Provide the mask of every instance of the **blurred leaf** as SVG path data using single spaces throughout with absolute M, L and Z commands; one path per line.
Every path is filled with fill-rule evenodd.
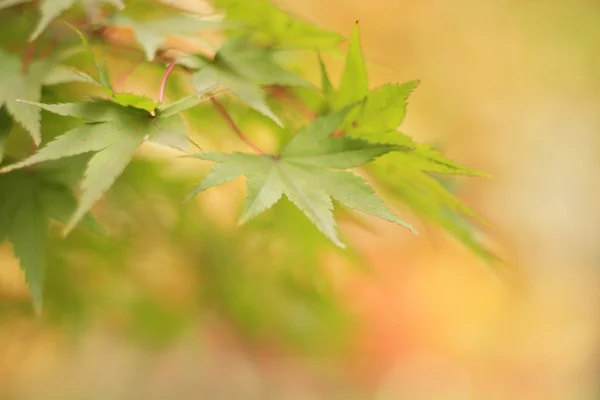
M 294 74 L 281 67 L 275 60 L 275 53 L 272 49 L 255 48 L 246 39 L 237 39 L 225 43 L 218 51 L 213 60 L 198 56 L 197 61 L 200 69 L 192 77 L 196 90 L 203 91 L 216 84 L 220 84 L 231 91 L 234 95 L 260 113 L 275 121 L 278 125 L 282 126 L 282 122 L 273 112 L 266 102 L 266 96 L 260 86 L 267 85 L 279 85 L 309 87 L 310 84 Z
M 36 310 L 40 313 L 42 306 L 42 289 L 46 266 L 46 256 L 48 240 L 48 218 L 62 219 L 66 208 L 70 208 L 71 213 L 76 202 L 70 188 L 58 184 L 46 176 L 44 172 L 32 170 L 24 172 L 19 171 L 4 175 L 0 175 L 0 241 L 6 238 L 12 242 L 15 255 L 19 260 L 30 288 Z
M 310 50 L 334 47 L 342 41 L 344 37 L 336 33 L 321 29 L 311 24 L 294 18 L 280 10 L 267 0 L 212 0 L 217 9 L 225 11 L 225 20 L 239 24 L 245 35 L 249 35 L 254 39 L 264 43 L 287 49 L 306 49 Z
M 157 51 L 165 42 L 168 36 L 174 36 L 187 37 L 195 35 L 204 30 L 213 28 L 219 28 L 223 26 L 221 22 L 216 20 L 197 17 L 189 14 L 177 13 L 180 15 L 170 16 L 164 16 L 160 19 L 146 20 L 138 21 L 125 16 L 117 15 L 110 21 L 117 26 L 127 26 L 133 29 L 136 39 L 143 49 L 147 60 L 152 61 L 155 57 Z
M 22 60 L 20 56 L 6 52 L 0 49 L 0 88 L 0 107 L 4 106 L 13 119 L 21 124 L 29 133 L 37 145 L 41 142 L 40 124 L 41 116 L 39 109 L 31 108 L 18 100 L 39 101 L 41 97 L 42 86 L 79 80 L 74 75 L 69 77 L 65 75 L 57 76 L 57 68 L 62 68 L 50 60 L 36 60 L 32 61 L 25 58 Z
M 65 11 L 71 8 L 77 3 L 81 1 L 86 7 L 93 7 L 98 5 L 101 3 L 107 3 L 121 9 L 125 7 L 122 0 L 41 0 L 40 8 L 41 12 L 41 17 L 35 29 L 30 36 L 30 41 L 35 40 L 48 26 L 53 20 Z

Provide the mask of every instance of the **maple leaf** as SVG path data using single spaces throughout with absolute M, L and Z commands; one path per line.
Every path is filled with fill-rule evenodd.
M 126 16 L 118 15 L 111 19 L 112 24 L 119 26 L 125 26 L 130 27 L 133 31 L 136 39 L 144 51 L 146 58 L 150 61 L 154 59 L 157 51 L 165 42 L 168 36 L 173 36 L 188 37 L 193 36 L 204 30 L 213 28 L 223 27 L 222 22 L 213 19 L 201 18 L 190 14 L 178 13 L 175 16 L 163 17 L 159 19 L 143 20 L 142 21 L 133 19 Z
M 225 20 L 237 23 L 240 27 L 244 35 L 249 35 L 253 40 L 280 48 L 293 49 L 315 49 L 332 48 L 345 39 L 342 35 L 322 29 L 293 17 L 279 9 L 267 0 L 213 0 L 214 5 L 225 12 Z
M 81 185 L 82 194 L 77 208 L 68 222 L 64 231 L 65 236 L 84 217 L 93 205 L 112 185 L 121 174 L 132 159 L 137 148 L 146 140 L 162 145 L 170 146 L 184 151 L 188 150 L 188 142 L 184 121 L 178 113 L 196 106 L 205 99 L 205 94 L 189 96 L 170 104 L 161 104 L 146 97 L 128 93 L 115 93 L 110 86 L 110 78 L 107 72 L 97 61 L 90 51 L 98 71 L 99 81 L 86 74 L 81 73 L 87 80 L 101 86 L 110 98 L 106 99 L 93 98 L 91 101 L 78 103 L 46 104 L 30 101 L 20 101 L 22 105 L 27 108 L 34 106 L 59 115 L 82 119 L 85 123 L 59 136 L 28 158 L 0 169 L 0 174 L 44 162 L 87 153 L 94 153 L 88 163 Z M 77 31 L 87 48 L 87 42 L 81 33 Z
M 76 207 L 76 200 L 70 188 L 54 178 L 52 169 L 42 170 L 34 169 L 27 171 L 18 171 L 0 176 L 0 243 L 7 239 L 11 242 L 14 254 L 18 258 L 31 292 L 35 309 L 39 313 L 42 307 L 43 289 L 43 284 L 46 267 L 46 255 L 49 240 L 48 223 L 50 219 L 65 223 L 66 216 Z M 99 225 L 88 215 L 84 221 L 86 228 L 97 230 Z
M 283 126 L 282 122 L 274 113 L 266 102 L 266 96 L 261 87 L 265 85 L 283 85 L 301 87 L 312 87 L 309 83 L 298 76 L 282 68 L 276 61 L 276 51 L 268 48 L 255 48 L 244 38 L 229 41 L 220 48 L 212 61 L 201 55 L 196 56 L 191 62 L 198 70 L 192 77 L 193 83 L 198 91 L 204 91 L 209 86 L 217 82 L 232 92 L 235 96 L 255 110 L 273 120 L 279 125 Z
M 395 216 L 362 178 L 344 170 L 369 162 L 382 155 L 393 151 L 405 149 L 394 145 L 371 143 L 356 139 L 331 137 L 331 133 L 341 125 L 349 110 L 348 108 L 334 114 L 320 118 L 302 129 L 282 150 L 278 157 L 266 155 L 208 153 L 193 156 L 201 159 L 217 162 L 209 174 L 189 194 L 186 201 L 208 188 L 222 184 L 243 175 L 247 176 L 247 197 L 240 221 L 244 223 L 271 207 L 285 195 L 327 237 L 338 246 L 345 247 L 338 236 L 335 221 L 332 213 L 333 205 L 331 199 L 335 199 L 344 206 L 397 223 L 414 231 L 410 225 Z
M 6 52 L 0 48 L 0 94 L 0 107 L 4 107 L 15 121 L 19 123 L 29 132 L 35 143 L 39 144 L 41 140 L 40 125 L 41 115 L 39 110 L 32 109 L 16 100 L 40 101 L 41 97 L 42 86 L 53 85 L 81 80 L 83 79 L 70 69 L 58 63 L 52 58 L 44 60 L 34 60 L 28 65 L 23 65 L 28 61 L 22 60 L 19 55 Z
M 66 226 L 64 233 L 69 233 L 123 171 L 132 159 L 137 148 L 146 140 L 175 147 L 181 150 L 187 150 L 184 120 L 179 115 L 170 113 L 173 104 L 159 106 L 151 113 L 144 109 L 100 99 L 96 99 L 89 102 L 81 103 L 46 104 L 30 102 L 28 104 L 60 115 L 80 118 L 87 122 L 59 136 L 25 160 L 0 169 L 0 172 L 7 172 L 39 163 L 87 153 L 94 153 L 88 163 L 84 178 L 81 183 L 82 195 L 77 208 Z M 186 107 L 179 107 L 178 110 L 184 110 L 198 104 L 199 100 L 195 97 L 186 102 Z M 128 98 L 135 99 L 136 95 L 127 94 Z M 141 101 L 147 100 L 141 97 Z
M 439 224 L 485 259 L 492 260 L 496 258 L 476 240 L 469 227 L 461 216 L 473 218 L 487 224 L 485 219 L 477 214 L 448 191 L 431 173 L 457 175 L 488 177 L 485 173 L 466 167 L 447 158 L 429 145 L 419 143 L 397 130 L 405 118 L 408 97 L 420 82 L 415 80 L 399 84 L 387 84 L 369 91 L 366 67 L 360 43 L 359 28 L 356 24 L 351 40 L 339 88 L 336 90 L 331 83 L 322 60 L 319 56 L 322 76 L 321 83 L 324 94 L 324 110 L 338 110 L 357 101 L 364 100 L 363 105 L 353 110 L 347 117 L 342 130 L 344 135 L 369 141 L 398 145 L 414 149 L 409 152 L 395 152 L 380 158 L 369 165 L 369 169 L 387 189 L 397 194 L 417 213 Z
M 30 36 L 30 41 L 35 40 L 48 26 L 54 19 L 67 10 L 73 7 L 76 3 L 80 3 L 88 8 L 97 6 L 102 3 L 111 4 L 119 9 L 123 9 L 124 5 L 122 0 L 41 0 L 40 7 L 41 17 L 36 27 Z

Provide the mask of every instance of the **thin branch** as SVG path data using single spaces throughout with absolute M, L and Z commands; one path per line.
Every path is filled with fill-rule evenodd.
M 217 110 L 226 121 L 234 132 L 239 136 L 241 140 L 254 149 L 258 154 L 265 155 L 265 152 L 256 145 L 243 133 L 235 122 L 231 117 L 224 107 L 215 97 L 211 97 L 210 99 L 213 104 Z
M 159 103 L 163 103 L 164 94 L 167 82 L 169 77 L 175 66 L 175 62 L 171 62 L 168 66 L 164 74 L 161 85 L 159 95 Z

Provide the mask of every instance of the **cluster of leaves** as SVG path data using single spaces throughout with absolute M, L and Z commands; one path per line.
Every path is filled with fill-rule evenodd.
M 398 131 L 405 115 L 408 96 L 418 86 L 418 81 L 386 85 L 370 90 L 357 25 L 351 38 L 345 68 L 337 90 L 332 84 L 319 54 L 322 77 L 320 89 L 283 65 L 281 57 L 291 50 L 329 51 L 345 39 L 341 36 L 293 18 L 265 0 L 214 0 L 218 18 L 183 13 L 172 6 L 158 6 L 159 12 L 148 12 L 141 2 L 124 3 L 119 0 L 41 0 L 39 21 L 17 52 L 12 48 L 0 49 L 0 163 L 6 153 L 0 172 L 0 240 L 9 239 L 29 282 L 36 308 L 41 309 L 50 218 L 63 223 L 65 236 L 83 221 L 89 228 L 98 229 L 98 223 L 88 215 L 91 209 L 121 176 L 142 144 L 149 142 L 173 148 L 188 156 L 217 164 L 187 196 L 188 200 L 205 190 L 246 175 L 247 196 L 239 223 L 247 223 L 286 197 L 333 244 L 343 247 L 333 214 L 334 203 L 416 230 L 393 212 L 363 178 L 348 169 L 361 168 L 390 193 L 394 193 L 420 215 L 438 223 L 486 258 L 492 257 L 476 240 L 465 218 L 477 216 L 449 192 L 437 179 L 435 174 L 485 176 L 444 157 L 440 153 Z M 163 51 L 170 36 L 190 37 L 207 29 L 219 30 L 227 39 L 211 54 L 184 54 L 168 60 L 162 81 L 156 83 L 157 99 L 115 90 L 107 67 L 97 56 L 85 36 L 103 34 L 97 26 L 132 30 L 146 63 L 164 65 Z M 191 152 L 190 139 L 182 113 L 207 103 L 255 153 Z M 51 52 L 53 56 L 34 55 L 35 46 L 58 36 L 50 33 L 64 25 L 52 22 L 73 7 L 83 6 L 86 15 L 94 15 L 94 20 L 75 29 L 83 45 L 70 52 Z M 224 99 L 247 113 L 253 113 L 280 135 L 282 144 L 277 154 L 268 154 L 250 140 L 213 89 L 224 88 Z M 298 119 L 277 112 L 272 103 L 277 96 L 274 87 L 303 103 L 297 89 L 311 94 L 318 102 L 302 104 L 312 118 L 297 129 Z M 44 87 L 74 82 L 89 84 L 91 96 L 83 102 L 42 102 Z M 172 71 L 180 72 L 194 91 L 167 105 L 162 101 Z M 42 110 L 77 121 L 74 127 L 46 141 Z M 65 54 L 72 54 L 83 47 L 94 68 L 94 75 L 74 68 Z M 79 171 L 84 164 L 77 198 L 72 180 L 58 179 L 74 169 Z M 0 10 L 31 6 L 27 0 L 0 0 Z M 23 127 L 38 149 L 24 151 Z M 67 51 L 71 42 L 64 41 Z

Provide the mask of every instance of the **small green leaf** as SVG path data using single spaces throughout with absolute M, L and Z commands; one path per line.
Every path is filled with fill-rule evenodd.
M 115 102 L 123 106 L 129 106 L 144 110 L 150 112 L 154 112 L 160 104 L 154 100 L 147 97 L 129 93 L 119 93 L 114 95 L 112 98 Z

